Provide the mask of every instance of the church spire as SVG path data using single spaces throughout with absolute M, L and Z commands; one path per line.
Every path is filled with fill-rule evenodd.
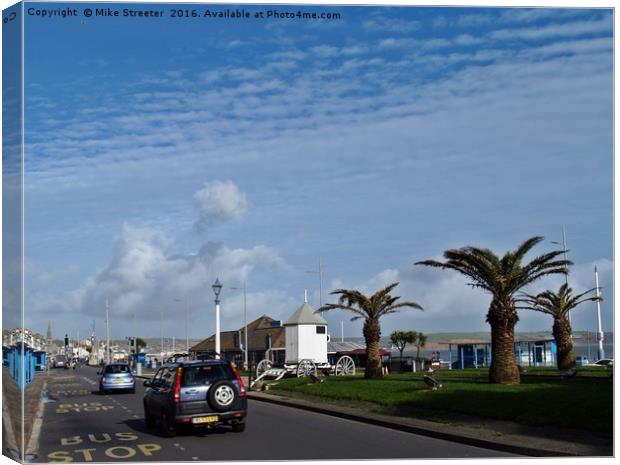
M 51 321 L 48 320 L 47 336 L 46 338 L 47 352 L 50 352 L 53 340 L 52 336 Z

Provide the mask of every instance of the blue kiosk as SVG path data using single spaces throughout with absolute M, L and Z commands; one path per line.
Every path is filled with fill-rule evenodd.
M 450 369 L 481 368 L 489 367 L 491 363 L 491 343 L 489 340 L 459 339 L 452 340 L 440 343 L 448 346 L 449 358 L 448 360 Z M 518 364 L 522 366 L 534 367 L 541 366 L 556 366 L 557 345 L 553 338 L 530 338 L 522 337 L 515 341 L 515 355 Z

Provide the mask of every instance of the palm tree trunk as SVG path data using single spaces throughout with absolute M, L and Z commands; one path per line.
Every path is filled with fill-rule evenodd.
M 571 337 L 572 331 L 570 323 L 565 315 L 562 315 L 554 317 L 553 333 L 557 346 L 557 366 L 559 370 L 566 370 L 575 366 L 576 362 L 576 358 L 573 349 L 573 345 Z
M 503 303 L 494 298 L 487 316 L 487 320 L 491 327 L 491 364 L 489 372 L 489 382 L 497 384 L 520 384 L 520 377 L 517 364 L 514 343 L 514 327 L 518 320 L 516 310 L 512 302 L 507 303 Z
M 363 331 L 364 339 L 365 337 L 367 359 L 365 373 L 364 377 L 370 379 L 378 379 L 383 377 L 380 350 L 380 325 L 378 320 L 371 319 L 367 319 L 364 324 Z

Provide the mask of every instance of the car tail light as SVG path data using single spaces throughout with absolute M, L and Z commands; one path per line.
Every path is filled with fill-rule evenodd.
M 174 402 L 179 404 L 180 400 L 180 391 L 181 385 L 182 371 L 182 367 L 179 367 L 176 376 L 174 386 Z
M 129 380 L 130 382 L 134 382 L 134 380 L 135 380 L 133 376 L 129 376 Z
M 240 395 L 241 397 L 245 397 L 246 396 L 246 392 L 243 381 L 237 368 L 235 364 L 234 365 L 232 362 L 230 366 L 239 384 L 240 391 Z
M 103 384 L 107 383 L 107 381 L 105 377 L 103 377 L 102 376 L 101 381 Z

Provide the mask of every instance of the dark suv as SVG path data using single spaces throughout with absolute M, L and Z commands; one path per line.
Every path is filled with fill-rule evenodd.
M 148 388 L 145 393 L 143 401 L 146 426 L 152 429 L 159 419 L 162 435 L 168 437 L 174 436 L 178 425 L 209 426 L 229 424 L 234 432 L 242 432 L 245 428 L 244 420 L 247 413 L 247 399 L 244 384 L 235 365 L 225 360 L 209 359 L 210 360 L 183 361 L 166 364 L 160 368 L 152 379 L 144 382 L 144 386 Z

